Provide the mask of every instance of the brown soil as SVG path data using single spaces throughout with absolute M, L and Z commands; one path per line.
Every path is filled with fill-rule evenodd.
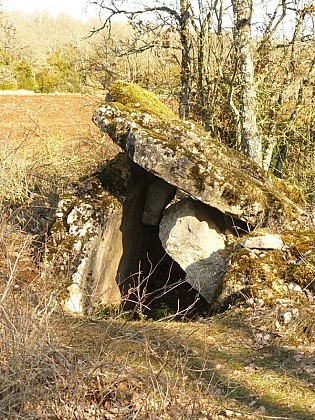
M 8 94 L 6 95 L 0 95 L 0 109 L 1 113 L 0 128 L 0 140 L 14 139 L 15 140 L 23 138 L 27 132 L 31 131 L 38 136 L 43 137 L 55 136 L 61 134 L 65 138 L 81 137 L 83 133 L 90 132 L 97 135 L 100 131 L 91 120 L 93 111 L 100 101 L 99 97 L 75 94 Z

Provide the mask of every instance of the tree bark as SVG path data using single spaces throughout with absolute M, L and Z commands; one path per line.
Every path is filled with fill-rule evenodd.
M 181 87 L 179 109 L 179 115 L 182 120 L 188 120 L 189 116 L 190 88 L 190 47 L 189 24 L 190 13 L 189 12 L 189 2 L 186 0 L 180 0 L 180 17 L 179 26 L 181 47 L 182 51 L 181 62 Z
M 253 50 L 251 32 L 252 4 L 252 0 L 232 0 L 234 19 L 234 36 L 236 49 L 238 53 L 240 80 L 241 106 L 240 115 L 241 113 L 241 129 L 242 147 L 244 152 L 249 158 L 260 166 L 262 165 L 262 145 L 260 136 L 258 131 L 256 117 L 256 98 L 254 84 Z

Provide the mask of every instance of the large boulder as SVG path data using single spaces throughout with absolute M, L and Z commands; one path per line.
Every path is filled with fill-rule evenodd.
M 115 82 L 110 90 L 111 102 L 106 102 L 95 111 L 93 121 L 118 144 L 132 160 L 146 170 L 183 191 L 192 198 L 217 209 L 227 215 L 254 226 L 261 225 L 272 226 L 297 220 L 301 213 L 300 205 L 304 203 L 303 198 L 299 190 L 270 175 L 239 153 L 228 148 L 214 139 L 195 123 L 181 121 L 152 94 L 133 84 L 122 82 Z
M 210 216 L 208 209 L 198 203 L 188 199 L 183 199 L 168 208 L 160 224 L 160 230 L 159 235 L 163 246 L 166 251 L 181 267 L 186 273 L 185 280 L 205 298 L 210 303 L 211 303 L 221 283 L 222 277 L 226 269 L 226 259 L 223 252 L 226 248 L 225 237 L 216 223 Z

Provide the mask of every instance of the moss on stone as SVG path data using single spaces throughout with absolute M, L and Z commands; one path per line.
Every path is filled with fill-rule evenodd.
M 97 174 L 97 176 L 100 181 L 103 188 L 107 191 L 115 196 L 121 201 L 123 201 L 126 194 L 127 188 L 127 183 L 130 176 L 130 167 L 129 158 L 124 153 L 120 153 L 112 160 L 107 162 L 100 170 Z
M 308 230 L 300 230 L 296 232 L 286 231 L 282 233 L 282 238 L 285 244 L 290 247 L 295 256 L 298 256 L 307 252 L 311 251 L 315 246 L 315 230 L 311 230 L 307 229 Z
M 156 97 L 156 95 L 140 87 L 139 85 L 122 81 L 116 81 L 111 85 L 110 92 L 112 99 L 116 102 L 118 102 L 137 111 L 137 110 L 148 113 L 157 117 L 163 120 L 168 119 L 178 119 L 178 117 L 166 106 Z
M 303 190 L 295 185 L 287 183 L 287 182 L 272 175 L 270 175 L 272 180 L 272 182 L 276 189 L 280 192 L 284 194 L 293 202 L 300 206 L 305 206 L 306 202 Z
M 311 230 L 296 232 L 287 231 L 280 235 L 284 243 L 284 248 L 281 250 L 253 250 L 245 248 L 241 248 L 233 253 L 230 262 L 223 284 L 223 291 L 220 301 L 223 306 L 228 302 L 245 301 L 249 299 L 262 300 L 264 304 L 272 306 L 278 302 L 291 302 L 292 306 L 307 302 L 306 290 L 313 292 L 315 291 L 315 231 Z M 252 232 L 247 236 L 259 236 L 268 232 L 264 229 L 259 229 Z M 300 290 L 294 290 L 294 284 L 300 286 Z M 290 288 L 290 284 L 293 284 L 293 288 Z
M 297 265 L 291 266 L 289 270 L 288 269 L 288 273 L 291 279 L 304 289 L 308 289 L 314 291 L 315 291 L 315 264 L 308 261 L 306 261 L 299 265 Z
M 262 252 L 254 252 L 251 250 L 244 248 L 234 254 L 231 261 L 231 265 L 225 277 L 223 288 L 229 288 L 232 293 L 240 293 L 240 297 L 246 300 L 251 298 L 258 299 L 263 299 L 265 304 L 273 304 L 274 299 L 279 299 L 285 297 L 287 290 L 284 285 L 286 268 L 285 259 L 280 250 L 273 250 Z
M 295 261 L 296 262 L 288 265 L 287 273 L 287 277 L 298 284 L 304 289 L 315 291 L 315 230 L 302 230 L 297 232 L 287 232 L 282 235 L 284 243 L 290 248 L 291 254 Z
M 181 121 L 153 94 L 144 90 L 135 84 L 118 81 L 112 85 L 110 90 L 112 98 L 115 102 L 107 104 L 100 109 L 100 113 L 95 115 L 99 126 L 111 136 L 115 142 L 121 146 L 125 152 L 141 166 L 163 178 L 163 174 L 155 173 L 154 163 L 159 161 L 159 157 L 146 156 L 146 145 L 150 146 L 150 153 L 159 153 L 164 163 L 169 161 L 169 166 L 175 168 L 177 180 L 174 176 L 174 185 L 188 192 L 192 197 L 217 208 L 223 212 L 227 212 L 253 226 L 262 225 L 267 225 L 273 228 L 281 228 L 282 224 L 291 221 L 300 220 L 301 210 L 298 206 L 304 203 L 303 193 L 294 186 L 290 186 L 269 174 L 237 152 L 225 146 L 214 139 L 200 127 L 193 123 Z M 184 176 L 177 176 L 182 169 Z M 168 182 L 172 183 L 172 179 L 168 178 Z M 136 149 L 138 155 L 133 155 Z

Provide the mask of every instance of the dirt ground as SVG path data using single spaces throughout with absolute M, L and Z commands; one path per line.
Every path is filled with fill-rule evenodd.
M 0 141 L 23 138 L 27 132 L 31 131 L 42 138 L 61 134 L 65 138 L 71 138 L 79 136 L 88 131 L 92 134 L 97 134 L 100 130 L 95 126 L 91 120 L 93 111 L 101 100 L 101 98 L 93 96 L 74 94 L 33 94 L 9 93 L 4 95 L 0 95 L 0 110 L 1 114 L 0 125 Z

